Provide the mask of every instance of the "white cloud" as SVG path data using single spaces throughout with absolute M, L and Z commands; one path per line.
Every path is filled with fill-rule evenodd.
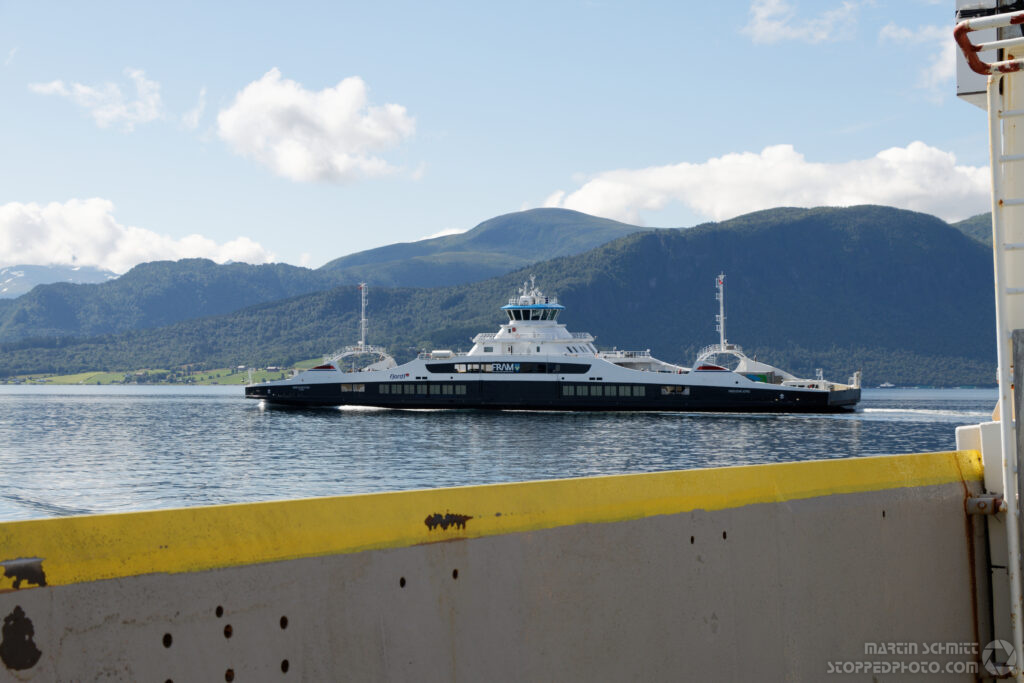
M 929 48 L 926 65 L 919 70 L 918 87 L 928 90 L 934 100 L 939 100 L 952 94 L 955 75 L 955 62 L 956 44 L 951 38 L 949 26 L 922 26 L 914 31 L 890 22 L 879 31 L 879 40 L 891 42 L 913 49 L 917 53 L 921 52 L 920 45 Z
M 559 190 L 548 197 L 544 206 L 562 207 L 638 224 L 644 211 L 656 211 L 676 202 L 712 220 L 722 220 L 757 210 L 781 206 L 813 207 L 822 205 L 843 206 L 862 204 L 880 204 L 930 213 L 946 220 L 959 220 L 989 209 L 990 186 L 988 168 L 957 165 L 954 154 L 914 141 L 905 147 L 888 148 L 867 159 L 830 163 L 810 162 L 791 145 L 768 146 L 759 153 L 750 152 L 729 154 L 700 163 L 684 163 L 640 169 L 615 170 L 598 174 L 570 193 Z
M 801 41 L 814 44 L 830 40 L 844 39 L 852 30 L 860 3 L 847 0 L 832 9 L 822 12 L 815 16 L 801 18 L 797 16 L 796 8 L 784 0 L 753 0 L 749 9 L 750 18 L 748 24 L 741 29 L 755 43 L 769 44 L 784 41 Z
M 200 89 L 197 103 L 195 107 L 185 113 L 182 117 L 182 122 L 185 127 L 190 130 L 195 130 L 198 126 L 205 109 L 206 103 L 206 87 Z
M 348 182 L 361 177 L 381 175 L 396 170 L 376 154 L 400 143 L 415 132 L 415 122 L 402 105 L 369 106 L 367 99 L 367 85 L 358 77 L 345 78 L 334 87 L 316 91 L 306 90 L 301 84 L 281 77 L 279 70 L 274 68 L 239 92 L 231 106 L 220 111 L 217 118 L 219 136 L 239 154 L 265 165 L 281 176 L 297 181 L 319 181 Z
M 4 61 L 4 66 L 9 67 L 13 61 L 16 54 L 19 48 L 14 46 L 9 52 L 7 56 Z
M 46 95 L 56 95 L 67 98 L 79 106 L 87 109 L 97 124 L 102 127 L 121 124 L 127 132 L 133 130 L 136 124 L 149 122 L 162 117 L 162 104 L 159 83 L 146 79 L 143 70 L 127 68 L 125 73 L 135 85 L 136 99 L 128 99 L 117 84 L 108 82 L 100 86 L 89 86 L 77 83 L 66 84 L 60 80 L 44 83 L 29 84 L 29 89 L 36 93 Z
M 178 239 L 133 226 L 121 225 L 114 217 L 114 204 L 108 200 L 93 198 L 84 200 L 73 199 L 63 203 L 54 202 L 46 205 L 14 202 L 0 205 L 0 267 L 14 264 L 96 266 L 121 273 L 142 262 L 197 257 L 209 258 L 217 262 L 236 261 L 259 263 L 273 261 L 273 255 L 257 243 L 244 236 L 221 244 L 197 234 Z

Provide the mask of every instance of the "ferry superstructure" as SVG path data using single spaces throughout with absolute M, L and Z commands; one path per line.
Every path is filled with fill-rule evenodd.
M 246 386 L 245 396 L 274 404 L 298 406 L 370 406 L 390 408 L 614 411 L 840 412 L 853 409 L 860 398 L 859 374 L 851 378 L 849 385 L 826 381 L 819 371 L 817 379 L 801 379 L 779 369 L 747 357 L 737 345 L 727 343 L 724 332 L 724 274 L 715 279 L 721 308 L 719 318 L 720 343 L 703 349 L 692 369 L 656 359 L 648 351 L 599 351 L 591 334 L 570 332 L 557 320 L 565 308 L 555 297 L 546 296 L 531 278 L 501 309 L 506 320 L 496 333 L 478 333 L 466 354 L 437 349 L 397 366 L 386 357 L 359 371 L 346 372 L 340 360 L 343 354 L 291 378 Z M 721 357 L 731 357 L 735 366 L 731 369 L 718 362 Z M 365 344 L 365 338 L 345 353 L 357 353 Z

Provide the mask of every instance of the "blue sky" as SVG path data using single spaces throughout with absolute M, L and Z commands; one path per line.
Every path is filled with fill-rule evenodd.
M 541 206 L 563 206 L 651 227 L 683 227 L 770 207 L 878 203 L 925 211 L 952 221 L 987 211 L 987 138 L 984 112 L 955 98 L 952 40 L 953 2 L 757 0 L 728 3 L 629 2 L 401 3 L 94 3 L 0 2 L 0 265 L 74 263 L 124 271 L 140 261 L 191 256 L 316 266 L 353 251 L 465 229 L 496 215 Z

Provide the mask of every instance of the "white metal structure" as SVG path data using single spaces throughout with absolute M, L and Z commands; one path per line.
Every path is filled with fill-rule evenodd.
M 698 354 L 695 366 L 699 366 L 703 363 L 712 361 L 718 354 L 733 356 L 737 358 L 742 362 L 746 357 L 738 345 L 728 343 L 726 335 L 726 319 L 724 299 L 725 295 L 725 275 L 722 271 L 715 279 L 716 293 L 715 297 L 719 304 L 719 313 L 715 315 L 716 329 L 720 336 L 719 343 L 703 347 Z M 793 378 L 790 374 L 789 378 Z
M 973 31 L 997 29 L 1024 24 L 1024 11 L 965 20 L 957 25 L 954 35 L 970 67 L 976 72 L 988 76 L 987 91 L 992 189 L 993 242 L 998 364 L 1000 432 L 1004 494 L 1007 508 L 1005 522 L 1009 558 L 1010 614 L 1016 658 L 1011 671 L 1017 681 L 1024 683 L 1024 625 L 1022 621 L 1021 526 L 1018 484 L 1019 457 L 1017 450 L 1012 388 L 1013 378 L 1012 332 L 1024 327 L 1024 251 L 1024 156 L 1024 78 L 1018 73 L 1024 66 L 1024 59 L 1015 56 L 1024 54 L 1024 37 L 1010 37 L 986 43 L 972 44 L 967 35 Z M 990 63 L 983 62 L 978 55 L 988 50 L 1001 50 L 1003 59 Z
M 325 358 L 325 364 L 333 366 L 340 369 L 340 362 L 345 359 L 353 359 L 354 363 L 356 358 L 368 356 L 377 357 L 370 364 L 357 369 L 364 370 L 383 370 L 395 367 L 396 363 L 383 347 L 368 345 L 366 341 L 368 322 L 366 313 L 367 307 L 367 296 L 368 286 L 365 282 L 358 285 L 361 295 L 360 340 L 356 345 L 346 346 Z

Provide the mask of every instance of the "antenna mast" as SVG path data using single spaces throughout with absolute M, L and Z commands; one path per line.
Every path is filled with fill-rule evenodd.
M 366 317 L 367 299 L 367 293 L 368 287 L 366 283 L 359 283 L 358 287 L 361 293 L 361 308 L 360 331 L 359 349 L 365 349 L 366 345 L 367 327 L 368 322 Z
M 716 318 L 716 331 L 720 331 L 720 349 L 725 350 L 727 344 L 725 328 L 725 323 L 726 319 L 724 305 L 724 289 L 725 273 L 720 273 L 716 279 L 716 298 L 719 302 L 720 311 Z

